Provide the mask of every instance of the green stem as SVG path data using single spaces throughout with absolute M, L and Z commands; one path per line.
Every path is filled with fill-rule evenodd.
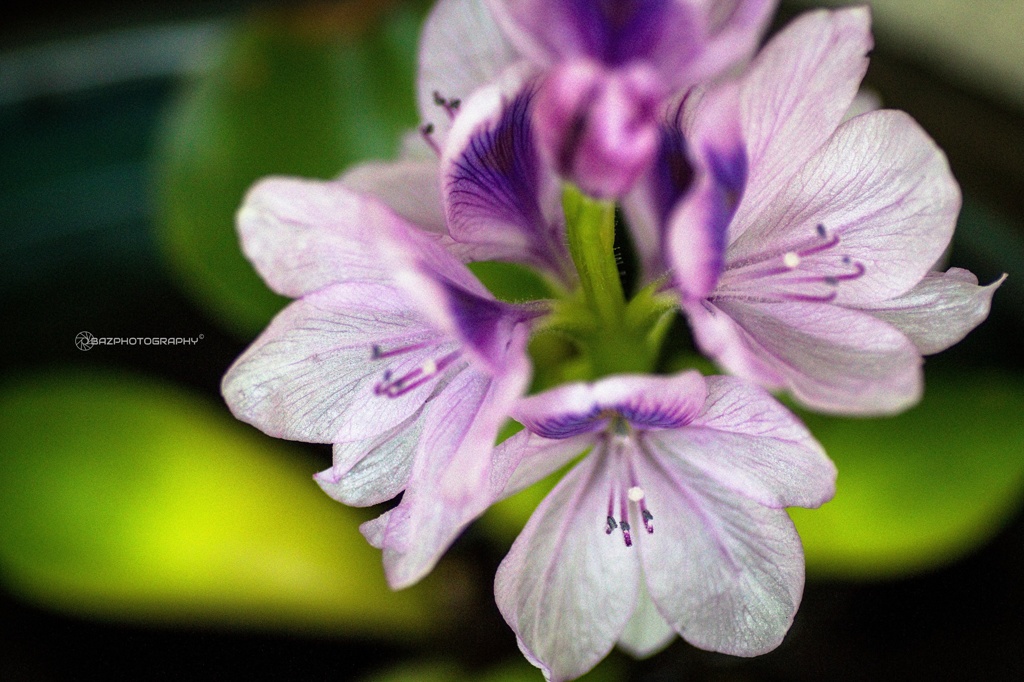
M 567 186 L 563 193 L 563 206 L 567 222 L 570 253 L 578 271 L 582 289 L 588 305 L 598 316 L 601 326 L 612 329 L 621 328 L 624 320 L 626 304 L 614 251 L 614 202 L 594 200 L 573 187 Z

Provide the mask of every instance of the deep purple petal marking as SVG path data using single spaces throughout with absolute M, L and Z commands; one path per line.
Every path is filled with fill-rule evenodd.
M 566 15 L 572 18 L 581 44 L 587 55 L 610 66 L 620 66 L 635 60 L 647 58 L 653 47 L 661 43 L 666 24 L 665 19 L 674 0 L 563 0 L 562 4 Z
M 458 242 L 462 233 L 472 233 L 474 223 L 496 221 L 516 226 L 526 235 L 533 257 L 557 272 L 562 270 L 564 245 L 553 243 L 552 231 L 540 205 L 542 174 L 539 155 L 534 142 L 530 114 L 534 90 L 528 87 L 514 97 L 505 107 L 496 123 L 482 128 L 471 137 L 463 153 L 454 160 L 446 182 L 446 190 L 449 207 L 449 230 Z

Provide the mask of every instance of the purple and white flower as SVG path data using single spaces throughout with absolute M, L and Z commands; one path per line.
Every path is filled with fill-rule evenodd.
M 748 58 L 755 49 L 776 3 L 772 0 L 623 0 L 614 3 L 584 0 L 440 0 L 428 19 L 421 40 L 419 99 L 421 115 L 432 133 L 444 140 L 451 124 L 448 115 L 484 83 L 493 82 L 510 67 L 531 72 L 537 79 L 537 100 L 534 113 L 541 152 L 556 169 L 594 196 L 615 197 L 624 194 L 650 162 L 658 143 L 657 118 L 662 101 L 668 96 L 715 77 Z
M 622 0 L 615 2 L 585 0 L 492 0 L 490 6 L 510 42 L 531 62 L 544 67 L 546 74 L 537 103 L 538 134 L 542 147 L 562 174 L 578 183 L 583 190 L 598 197 L 621 197 L 650 163 L 658 146 L 658 118 L 664 98 L 716 77 L 749 57 L 754 51 L 776 3 L 772 0 L 737 0 L 701 2 L 690 0 Z
M 491 455 L 498 430 L 529 383 L 530 369 L 525 349 L 530 323 L 542 310 L 496 301 L 465 267 L 443 248 L 440 236 L 414 228 L 378 201 L 356 194 L 338 183 L 274 178 L 261 181 L 249 193 L 237 217 L 244 251 L 273 291 L 295 298 L 227 372 L 221 390 L 234 415 L 275 437 L 334 444 L 334 466 L 315 477 L 327 493 L 348 505 L 367 506 L 385 502 L 405 490 L 401 503 L 362 529 L 372 543 L 383 549 L 386 572 L 392 587 L 408 586 L 426 574 L 461 529 L 492 502 L 487 493 Z
M 873 414 L 897 412 L 917 402 L 922 390 L 922 353 L 934 353 L 955 343 L 987 316 L 995 284 L 984 288 L 966 271 L 930 272 L 950 242 L 960 205 L 960 192 L 942 152 L 908 115 L 893 110 L 872 111 L 844 120 L 866 69 L 872 42 L 867 8 L 806 13 L 768 43 L 741 79 L 694 94 L 673 123 L 674 146 L 662 146 L 662 167 L 642 181 L 644 199 L 631 204 L 642 234 L 662 230 L 660 243 L 699 346 L 726 369 L 773 389 L 786 389 L 807 406 L 828 412 Z M 703 171 L 674 184 L 670 163 L 692 168 L 680 154 L 688 154 Z
M 616 376 L 591 384 L 571 384 L 521 401 L 514 415 L 527 428 L 498 447 L 493 481 L 506 481 L 504 495 L 512 494 L 587 453 L 540 504 L 498 570 L 495 593 L 500 610 L 516 634 L 522 651 L 550 680 L 569 680 L 586 673 L 618 643 L 639 656 L 654 653 L 678 635 L 699 647 L 748 657 L 772 650 L 784 639 L 801 598 L 804 579 L 803 550 L 785 506 L 819 507 L 834 495 L 835 467 L 798 420 L 761 389 L 729 376 L 704 378 L 695 371 L 669 377 Z

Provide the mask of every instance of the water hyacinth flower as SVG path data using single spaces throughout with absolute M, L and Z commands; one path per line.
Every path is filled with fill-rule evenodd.
M 546 74 L 538 96 L 537 124 L 540 143 L 560 172 L 593 196 L 612 198 L 624 195 L 651 161 L 658 144 L 658 116 L 664 98 L 715 77 L 748 58 L 755 48 L 776 4 L 771 0 L 755 0 L 696 2 L 689 0 L 624 0 L 617 2 L 596 2 L 584 0 L 492 0 L 491 7 L 506 36 L 527 59 L 545 69 Z
M 669 207 L 666 199 L 680 198 L 668 172 L 648 177 L 648 216 L 663 216 L 665 256 L 699 347 L 728 370 L 772 389 L 786 388 L 805 405 L 822 411 L 862 414 L 893 413 L 916 403 L 922 391 L 922 354 L 937 352 L 955 343 L 987 316 L 996 284 L 982 288 L 967 271 L 930 272 L 949 244 L 960 205 L 960 192 L 942 152 L 908 115 L 895 111 L 872 111 L 844 120 L 865 71 L 872 42 L 867 8 L 806 13 L 769 42 L 740 80 L 715 87 L 694 98 L 675 122 L 682 144 L 707 172 L 696 174 L 680 200 Z
M 399 505 L 363 527 L 364 535 L 383 551 L 387 579 L 396 589 L 413 583 L 426 574 L 461 529 L 491 502 L 486 493 L 493 445 L 511 407 L 528 385 L 530 370 L 525 348 L 531 322 L 540 309 L 497 302 L 464 266 L 442 247 L 438 235 L 416 229 L 375 199 L 360 195 L 337 183 L 271 177 L 260 182 L 249 193 L 237 217 L 244 251 L 271 289 L 294 299 L 225 374 L 221 391 L 235 416 L 276 437 L 334 445 L 334 466 L 315 477 L 328 494 L 349 505 L 366 506 L 386 502 L 405 490 Z
M 624 0 L 616 3 L 575 0 L 538 1 L 534 0 L 439 0 L 425 25 L 420 48 L 419 108 L 429 130 L 443 140 L 454 116 L 436 115 L 440 108 L 450 115 L 473 90 L 494 79 L 511 67 L 526 68 L 536 74 L 539 86 L 535 117 L 541 150 L 558 171 L 595 197 L 617 197 L 628 189 L 650 161 L 656 148 L 658 107 L 665 97 L 720 74 L 752 54 L 776 4 L 773 0 L 715 0 L 707 3 L 690 0 Z
M 734 377 L 704 377 L 693 371 L 669 377 L 618 375 L 590 384 L 570 384 L 520 401 L 514 415 L 526 428 L 499 446 L 495 470 L 506 483 L 504 494 L 514 493 L 589 451 L 540 504 L 502 563 L 496 576 L 496 600 L 526 656 L 552 680 L 569 680 L 586 673 L 618 643 L 635 655 L 653 654 L 678 634 L 697 647 L 749 657 L 774 649 L 786 634 L 802 596 L 804 570 L 801 543 L 784 507 L 817 507 L 833 497 L 836 471 L 824 452 L 799 421 L 764 391 Z

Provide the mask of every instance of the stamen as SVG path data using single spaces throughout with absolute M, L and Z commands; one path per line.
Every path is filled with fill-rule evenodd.
M 840 235 L 830 232 L 823 223 L 815 225 L 815 235 L 790 246 L 784 251 L 765 252 L 752 257 L 730 263 L 713 297 L 733 297 L 762 302 L 793 301 L 819 303 L 832 302 L 837 296 L 836 289 L 841 282 L 857 279 L 865 274 L 866 267 L 846 254 L 828 253 L 841 243 Z M 809 262 L 809 257 L 820 255 Z M 838 273 L 834 270 L 847 270 Z
M 646 508 L 642 508 L 641 513 L 642 518 L 646 529 L 649 534 L 653 534 L 654 530 L 653 523 L 653 515 Z
M 433 123 L 427 123 L 419 127 L 419 131 L 424 140 L 439 157 L 441 156 L 441 151 L 439 146 L 433 137 L 434 127 Z
M 376 360 L 399 355 L 424 348 L 428 346 L 428 342 L 413 344 L 407 346 L 399 347 L 386 351 L 382 350 L 380 345 L 376 344 L 372 344 L 372 354 L 371 359 Z
M 620 516 L 619 523 L 622 530 L 625 544 L 626 547 L 632 547 L 632 541 L 630 531 L 630 525 L 628 522 L 628 504 L 626 496 L 620 499 Z
M 629 523 L 624 520 L 619 522 L 623 532 L 624 540 L 625 545 L 627 548 L 632 546 L 632 542 Z
M 446 99 L 437 91 L 433 91 L 433 100 L 436 105 L 443 108 L 450 119 L 454 119 L 456 113 L 461 103 L 461 100 L 457 98 Z
M 620 421 L 628 426 L 628 421 L 618 410 L 612 410 L 607 431 L 601 435 L 603 445 L 601 457 L 608 457 L 609 477 L 608 503 L 604 529 L 606 535 L 611 535 L 617 529 L 621 530 L 624 545 L 628 548 L 633 546 L 632 530 L 629 517 L 631 507 L 635 507 L 648 534 L 654 533 L 653 517 L 646 505 L 647 494 L 639 482 L 633 460 L 636 451 L 634 439 L 639 438 L 630 431 L 629 435 L 624 436 L 616 432 L 616 426 Z
M 456 350 L 438 360 L 428 359 L 419 367 L 414 369 L 400 377 L 394 379 L 391 370 L 386 370 L 383 374 L 382 379 L 374 388 L 374 394 L 394 398 L 404 395 L 428 382 L 463 354 L 461 350 Z

